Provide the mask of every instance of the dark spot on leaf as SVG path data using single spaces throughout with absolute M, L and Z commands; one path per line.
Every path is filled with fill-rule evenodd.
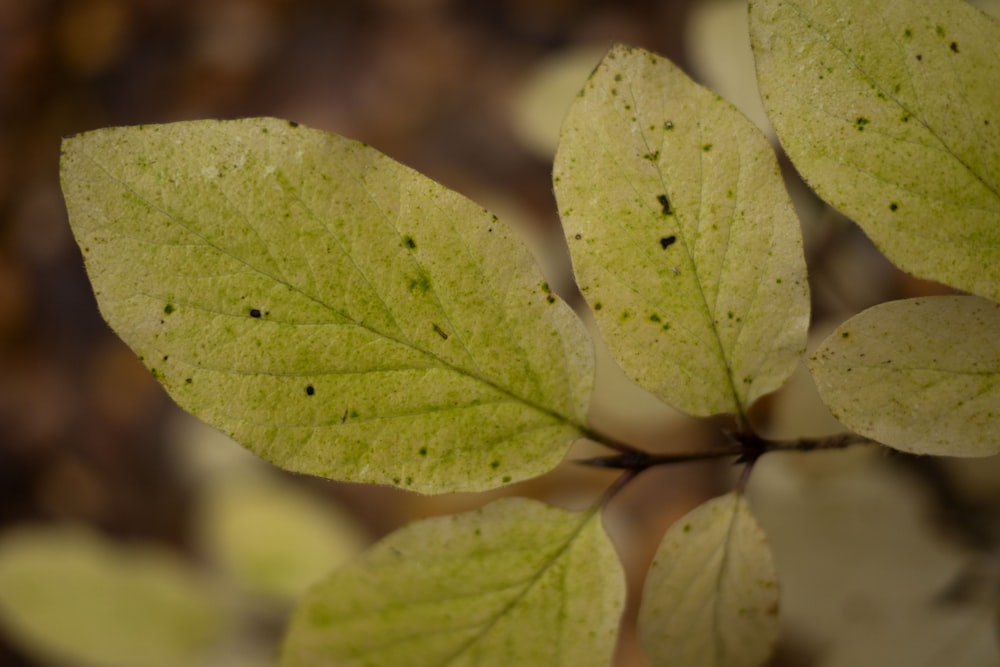
M 556 301 L 556 297 L 552 295 L 548 295 L 545 300 L 550 304 L 554 304 Z
M 261 312 L 259 309 L 253 308 L 254 309 L 250 309 L 249 314 L 252 318 L 261 318 Z
M 164 310 L 163 312 L 168 315 L 172 314 L 174 312 L 175 308 L 172 304 L 169 303 L 165 305 Z
M 623 311 L 620 317 L 621 321 L 626 321 L 631 318 L 632 314 L 628 311 Z
M 898 210 L 899 206 L 896 202 L 892 202 L 889 206 L 889 209 L 894 212 Z
M 713 147 L 712 143 L 708 143 L 703 145 L 702 146 L 702 150 L 705 152 L 710 152 Z
M 185 378 L 185 384 L 191 384 L 193 383 L 193 379 L 189 377 L 187 378 Z
M 661 207 L 662 215 L 672 215 L 672 209 L 668 198 L 666 194 L 661 194 L 657 196 L 657 200 Z
M 506 475 L 502 477 L 502 483 L 504 483 L 505 484 L 510 482 L 512 478 L 508 475 Z
M 414 294 L 423 294 L 430 290 L 430 279 L 425 275 L 421 274 L 419 277 L 409 280 L 408 285 L 410 292 Z
M 652 152 L 646 153 L 642 157 L 646 160 L 652 162 L 658 162 L 660 155 L 660 151 L 657 150 Z
M 943 26 L 937 24 L 936 29 L 936 34 L 940 37 L 944 37 L 945 35 L 945 31 Z
M 540 283 L 540 288 L 543 293 L 549 294 L 551 291 L 551 289 L 548 283 L 543 281 L 544 282 Z
M 904 31 L 903 36 L 907 39 L 912 38 L 913 34 L 912 29 L 908 28 L 907 27 Z
M 444 340 L 448 340 L 448 334 L 436 324 L 432 324 L 433 330 Z
M 652 322 L 657 323 L 661 322 L 661 318 L 657 314 L 653 313 L 655 314 L 650 315 L 649 320 Z
M 596 302 L 594 305 L 594 309 L 595 311 L 599 311 L 603 308 L 603 304 L 600 302 Z
M 959 49 L 957 44 L 958 43 L 954 41 L 950 43 L 950 50 L 955 53 L 959 53 Z
M 490 463 L 490 467 L 493 469 L 497 469 L 500 465 L 500 462 L 497 460 L 495 460 Z
M 299 127 L 299 123 L 295 121 L 290 120 L 289 119 L 288 124 L 291 128 L 295 128 Z
M 667 120 L 663 125 L 664 130 L 669 131 L 673 129 L 674 129 L 674 125 L 673 121 L 669 120 Z
M 688 533 L 692 530 L 692 526 L 690 523 L 686 523 L 683 527 L 683 532 Z
M 922 54 L 916 54 L 915 58 L 919 61 L 922 61 Z
M 841 335 L 842 338 L 845 339 L 849 338 L 850 334 L 848 331 L 844 331 Z
M 416 244 L 414 239 L 410 236 L 405 236 L 403 240 L 404 246 L 411 250 L 416 248 Z
M 581 240 L 582 238 L 582 234 L 578 233 L 574 235 L 574 239 L 577 240 Z
M 870 123 L 869 119 L 865 117 L 858 117 L 855 121 L 856 128 L 860 131 L 864 131 L 865 127 Z
M 676 235 L 669 235 L 671 236 L 660 238 L 660 245 L 664 250 L 676 242 Z
M 620 82 L 622 79 L 622 75 L 621 73 L 617 73 L 616 75 L 615 73 L 614 79 L 616 82 Z
M 426 447 L 421 447 L 418 451 L 419 455 L 422 456 L 426 456 L 428 451 Z
M 305 389 L 306 394 L 312 397 L 315 393 L 315 389 L 313 385 L 307 385 Z

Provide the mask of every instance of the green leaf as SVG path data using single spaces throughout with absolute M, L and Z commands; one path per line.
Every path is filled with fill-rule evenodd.
M 846 321 L 811 356 L 809 365 L 823 399 L 836 417 L 851 429 L 897 449 L 913 453 L 959 456 L 987 456 L 1000 452 L 1000 305 L 974 296 L 948 296 L 895 301 L 875 306 Z
M 799 171 L 820 196 L 860 224 L 878 247 L 904 270 L 996 300 L 1000 299 L 1000 102 L 998 98 L 1000 23 L 960 0 L 756 0 L 750 3 L 751 31 L 763 101 L 783 145 Z
M 472 202 L 362 144 L 274 118 L 233 121 L 205 121 L 101 130 L 66 140 L 62 164 L 63 187 L 71 221 L 104 316 L 181 405 L 262 456 L 286 469 L 350 481 L 391 484 L 426 492 L 487 489 L 553 469 L 580 431 L 592 381 L 592 348 L 582 323 L 548 288 L 527 250 L 502 223 Z
M 150 546 L 116 546 L 81 528 L 31 527 L 7 533 L 0 544 L 0 616 L 6 635 L 38 655 L 58 662 L 93 667 L 187 667 L 205 663 L 224 626 L 221 612 L 195 574 L 166 552 Z
M 805 347 L 809 301 L 798 222 L 782 183 L 772 149 L 758 130 L 727 102 L 695 84 L 669 61 L 638 49 L 616 45 L 592 75 L 566 118 L 554 171 L 556 193 L 578 281 L 613 356 L 632 379 L 668 403 L 690 414 L 743 413 L 755 399 L 777 388 L 787 378 Z
M 771 553 L 763 531 L 752 514 L 742 493 L 730 493 L 703 503 L 671 526 L 658 549 L 645 583 L 638 621 L 641 644 L 654 666 L 697 665 L 705 667 L 755 667 L 764 663 L 776 645 L 779 631 L 777 615 L 779 595 Z
M 346 516 L 271 473 L 266 471 L 236 473 L 212 481 L 202 493 L 199 516 L 200 540 L 214 563 L 222 567 L 238 586 L 251 593 L 270 599 L 291 601 L 304 594 L 308 587 L 361 551 L 364 545 L 363 533 Z
M 489 666 L 604 667 L 611 659 L 624 599 L 624 581 L 620 564 L 594 509 L 581 515 L 522 498 L 507 498 L 470 513 L 424 520 L 410 525 L 385 538 L 358 560 L 312 589 L 294 614 L 285 642 L 282 667 L 310 667 L 325 665 L 378 667 Z

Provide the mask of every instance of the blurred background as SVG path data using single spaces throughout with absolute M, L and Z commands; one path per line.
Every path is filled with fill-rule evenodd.
M 138 563 L 123 596 L 162 598 L 157 581 L 178 592 L 171 613 L 202 621 L 178 632 L 190 645 L 182 652 L 148 659 L 154 664 L 270 665 L 289 604 L 307 583 L 373 540 L 415 518 L 476 507 L 490 496 L 425 497 L 384 489 L 292 477 L 257 462 L 226 439 L 181 412 L 101 319 L 66 219 L 57 176 L 61 136 L 101 127 L 205 118 L 276 116 L 359 139 L 486 205 L 522 230 L 564 296 L 575 299 L 549 179 L 560 119 L 587 75 L 612 42 L 625 42 L 663 54 L 726 96 L 766 129 L 755 91 L 742 2 L 682 0 L 7 0 L 0 3 L 0 544 L 23 571 L 66 573 L 65 591 L 91 576 L 97 591 L 125 561 Z M 774 665 L 991 664 L 997 577 L 997 465 L 916 460 L 866 449 L 815 456 L 777 456 L 763 460 L 751 484 L 752 498 L 776 550 L 788 632 Z M 803 224 L 811 273 L 817 336 L 867 306 L 893 298 L 947 291 L 896 272 L 849 222 L 814 198 L 784 163 Z M 650 472 L 615 500 L 606 520 L 628 566 L 632 608 L 627 617 L 617 664 L 644 665 L 629 625 L 642 575 L 665 528 L 700 501 L 729 489 L 733 471 L 727 464 L 704 463 Z M 656 451 L 686 451 L 710 444 L 704 425 L 683 420 L 631 386 L 604 361 L 593 419 L 608 430 Z M 100 632 L 61 628 L 62 643 L 0 603 L 0 666 L 140 664 L 126 645 L 79 648 Z M 819 436 L 841 430 L 818 403 L 807 375 L 756 408 L 759 427 L 777 437 Z M 578 508 L 599 493 L 614 476 L 571 466 L 506 491 Z

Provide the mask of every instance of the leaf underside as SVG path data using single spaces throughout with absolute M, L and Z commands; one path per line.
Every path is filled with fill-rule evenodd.
M 556 466 L 581 430 L 593 375 L 592 347 L 580 321 L 547 287 L 527 250 L 502 223 L 470 201 L 360 143 L 274 118 L 230 121 L 205 121 L 101 130 L 68 139 L 63 146 L 62 179 L 68 212 L 103 314 L 121 338 L 133 348 L 179 405 L 285 469 L 344 480 L 395 485 L 425 492 L 487 489 L 545 472 Z
M 857 222 L 889 258 L 906 271 L 1000 301 L 1000 97 L 996 81 L 1000 80 L 1000 23 L 962 0 L 755 0 L 750 3 L 751 33 L 763 103 L 783 145 L 798 170 L 820 196 Z
M 853 430 L 899 450 L 922 454 L 961 456 L 989 456 L 1000 451 L 1000 304 L 972 296 L 947 296 L 896 301 L 878 305 L 848 320 L 824 341 L 810 359 L 810 367 L 823 400 L 839 420 Z
M 281 667 L 316 667 L 323 665 L 381 667 L 550 665 L 556 667 L 603 667 L 610 663 L 624 600 L 624 580 L 620 564 L 594 510 L 581 515 L 522 498 L 507 498 L 470 513 L 422 520 L 393 533 L 357 560 L 314 587 L 295 610 L 285 641 Z
M 729 103 L 697 85 L 667 60 L 638 49 L 616 45 L 594 72 L 566 118 L 554 168 L 555 189 L 577 279 L 612 355 L 631 378 L 669 404 L 691 414 L 744 413 L 753 400 L 777 388 L 788 377 L 805 347 L 809 302 L 799 224 L 780 177 L 773 151 L 763 135 Z
M 638 624 L 641 645 L 655 667 L 675 665 L 697 665 L 705 667 L 756 667 L 765 662 L 777 643 L 779 594 L 771 552 L 763 532 L 741 494 L 730 493 L 703 503 L 672 525 L 660 544 L 644 586 Z

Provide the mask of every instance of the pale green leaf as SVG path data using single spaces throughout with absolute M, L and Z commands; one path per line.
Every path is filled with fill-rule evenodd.
M 777 615 L 779 596 L 771 552 L 764 534 L 742 494 L 730 493 L 703 503 L 671 526 L 658 549 L 644 586 L 639 618 L 640 642 L 654 666 L 695 665 L 702 667 L 755 667 L 764 663 L 776 645 L 779 631 Z
M 946 296 L 893 301 L 870 308 L 841 325 L 810 358 L 810 367 L 821 395 L 833 414 L 851 429 L 897 449 L 914 453 L 959 456 L 986 456 L 1000 452 L 1000 304 L 972 296 Z
M 363 533 L 348 517 L 297 487 L 267 471 L 235 473 L 212 481 L 203 492 L 199 508 L 200 541 L 213 563 L 222 568 L 240 588 L 263 597 L 279 600 L 293 600 L 305 592 L 308 587 L 361 551 L 365 543 Z
M 222 614 L 197 576 L 171 555 L 152 546 L 116 546 L 81 528 L 59 527 L 31 527 L 7 533 L 0 544 L 0 619 L 5 635 L 40 656 L 68 664 L 95 667 L 190 667 L 204 662 L 224 628 Z
M 466 666 L 487 667 L 604 667 L 611 659 L 624 599 L 624 581 L 619 560 L 604 531 L 597 512 L 574 513 L 522 498 L 507 498 L 470 513 L 424 520 L 410 525 L 385 538 L 362 557 L 313 588 L 294 614 L 284 648 L 282 667 L 316 667 L 322 665 L 384 667 Z
M 904 270 L 991 298 L 1000 299 L 1000 52 L 1000 23 L 961 0 L 755 0 L 750 3 L 751 32 L 763 102 L 785 149 L 803 176 L 820 196 L 858 222 L 883 252 Z
M 784 189 L 772 149 L 760 132 L 727 102 L 694 83 L 668 60 L 638 49 L 616 45 L 587 82 L 566 119 L 554 171 L 556 193 L 578 281 L 613 356 L 632 379 L 668 403 L 690 414 L 743 413 L 756 398 L 777 388 L 787 378 L 805 347 L 809 302 L 798 221 Z
M 584 329 L 567 306 L 550 293 L 529 253 L 502 223 L 470 201 L 360 143 L 275 119 L 207 121 L 99 130 L 65 141 L 61 175 L 71 224 L 83 252 L 102 313 L 114 329 L 140 356 L 180 405 L 285 469 L 353 481 L 392 484 L 426 492 L 485 489 L 539 474 L 554 467 L 580 432 L 592 378 L 592 349 Z

